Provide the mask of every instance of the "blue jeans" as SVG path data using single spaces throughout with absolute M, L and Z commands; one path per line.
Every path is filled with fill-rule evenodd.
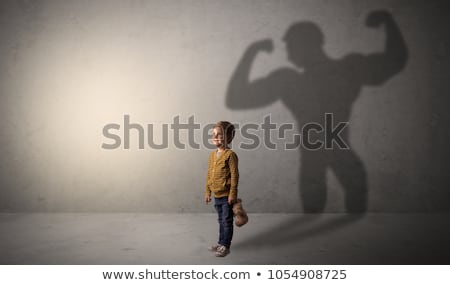
M 215 208 L 218 214 L 219 232 L 219 239 L 218 244 L 226 246 L 228 249 L 231 245 L 231 241 L 233 236 L 233 218 L 232 205 L 228 204 L 228 197 L 223 197 L 219 198 L 215 198 Z

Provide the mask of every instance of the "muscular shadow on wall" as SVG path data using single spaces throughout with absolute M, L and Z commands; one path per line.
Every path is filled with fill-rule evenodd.
M 294 66 L 275 70 L 265 77 L 249 81 L 250 70 L 258 54 L 262 52 L 270 53 L 273 49 L 272 41 L 268 39 L 258 41 L 251 44 L 244 53 L 230 80 L 226 97 L 226 107 L 235 110 L 244 110 L 265 107 L 278 100 L 282 101 L 295 118 L 300 131 L 308 123 L 316 122 L 323 125 L 325 113 L 332 113 L 334 122 L 349 122 L 348 126 L 340 131 L 340 137 L 349 149 L 340 148 L 336 143 L 331 149 L 321 148 L 313 151 L 306 149 L 303 144 L 299 149 L 300 168 L 299 177 L 299 191 L 304 213 L 323 213 L 327 202 L 326 173 L 329 168 L 334 173 L 344 190 L 346 213 L 365 213 L 368 207 L 368 196 L 367 175 L 364 163 L 353 149 L 348 139 L 351 126 L 350 117 L 353 104 L 358 97 L 363 86 L 381 86 L 404 68 L 408 60 L 407 48 L 401 33 L 391 14 L 386 11 L 373 11 L 367 17 L 366 24 L 368 28 L 375 28 L 386 34 L 386 40 L 383 52 L 366 55 L 351 53 L 339 59 L 331 59 L 323 49 L 325 38 L 319 26 L 312 22 L 298 22 L 290 26 L 284 36 L 288 59 Z M 325 141 L 324 132 L 309 132 L 317 136 L 308 138 L 313 142 Z

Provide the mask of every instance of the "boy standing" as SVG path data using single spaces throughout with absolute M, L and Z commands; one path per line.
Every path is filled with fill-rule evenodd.
M 214 193 L 215 204 L 214 205 L 218 215 L 219 231 L 219 240 L 217 244 L 209 247 L 209 250 L 214 251 L 217 257 L 224 257 L 230 253 L 231 242 L 233 235 L 233 216 L 232 207 L 237 198 L 237 187 L 239 178 L 238 163 L 238 156 L 228 146 L 234 137 L 235 129 L 231 123 L 226 121 L 220 121 L 214 126 L 212 140 L 217 149 L 210 154 L 208 164 L 208 171 L 206 181 L 205 202 L 208 203 L 211 201 L 211 193 Z

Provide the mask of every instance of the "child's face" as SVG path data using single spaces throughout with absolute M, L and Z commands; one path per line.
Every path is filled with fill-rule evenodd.
M 216 147 L 222 147 L 225 145 L 224 142 L 224 137 L 222 128 L 217 127 L 213 129 L 212 139 L 213 143 Z

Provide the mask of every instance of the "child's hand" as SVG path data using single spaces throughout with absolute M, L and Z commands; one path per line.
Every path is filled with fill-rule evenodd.
M 236 197 L 230 196 L 228 198 L 228 204 L 233 205 L 231 204 L 235 203 L 236 199 Z
M 211 197 L 209 196 L 205 196 L 205 203 L 207 204 L 211 201 Z

